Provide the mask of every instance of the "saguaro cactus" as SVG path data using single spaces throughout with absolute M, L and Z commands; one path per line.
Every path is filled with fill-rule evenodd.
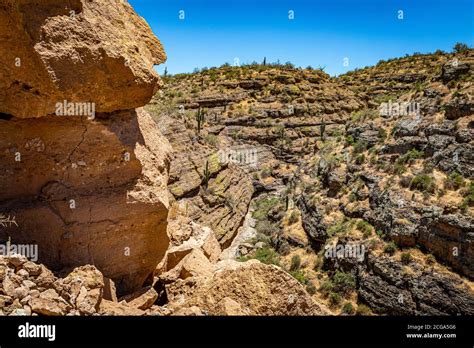
M 324 141 L 324 136 L 326 125 L 325 121 L 323 120 L 320 126 L 320 132 L 321 140 Z
M 200 108 L 199 108 L 196 114 L 197 127 L 198 133 L 199 134 L 200 134 L 205 117 L 203 112 L 202 112 Z
M 203 183 L 206 188 L 207 188 L 211 173 L 210 174 L 209 167 L 209 163 L 207 159 L 205 163 L 205 168 L 203 174 Z

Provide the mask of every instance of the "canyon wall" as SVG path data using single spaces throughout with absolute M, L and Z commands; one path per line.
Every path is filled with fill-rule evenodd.
M 167 235 L 168 195 L 167 188 L 170 146 L 148 113 L 138 107 L 146 104 L 158 89 L 161 80 L 152 67 L 166 60 L 162 46 L 145 21 L 137 15 L 126 1 L 87 0 L 59 1 L 20 1 L 0 0 L 0 168 L 0 213 L 16 221 L 0 228 L 0 240 L 38 245 L 39 260 L 55 270 L 93 263 L 104 275 L 116 281 L 119 292 L 127 292 L 140 287 L 151 274 L 168 247 L 169 239 Z

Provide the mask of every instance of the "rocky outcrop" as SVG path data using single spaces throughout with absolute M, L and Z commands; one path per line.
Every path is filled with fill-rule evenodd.
M 104 291 L 104 284 L 107 280 L 103 276 L 95 267 L 89 265 L 76 268 L 64 278 L 57 278 L 44 266 L 33 263 L 22 256 L 10 256 L 8 257 L 0 257 L 0 280 L 2 281 L 0 289 L 0 315 L 13 315 L 18 316 L 31 314 L 50 316 L 73 315 L 92 315 L 98 313 Z
M 76 0 L 65 3 L 60 1 L 3 1 L 0 5 L 0 91 L 0 213 L 15 217 L 16 224 L 0 229 L 0 240 L 39 245 L 39 260 L 55 271 L 90 263 L 116 282 L 119 294 L 139 289 L 164 255 L 169 241 L 167 234 L 168 194 L 167 188 L 170 146 L 148 113 L 138 107 L 147 103 L 157 89 L 160 80 L 152 66 L 165 60 L 161 45 L 144 20 L 136 14 L 125 0 L 113 4 L 104 0 L 90 1 Z M 63 108 L 59 114 L 56 103 L 60 103 Z
M 367 303 L 379 313 L 387 313 L 399 315 L 473 315 L 474 297 L 468 285 L 464 284 L 458 276 L 454 275 L 443 274 L 433 270 L 425 269 L 415 262 L 410 263 L 411 272 L 407 272 L 401 264 L 387 257 L 369 256 L 367 269 L 360 271 L 359 289 L 358 293 L 362 301 Z
M 166 287 L 170 307 L 177 311 L 189 308 L 197 307 L 202 314 L 211 315 L 324 315 L 330 314 L 325 307 L 313 301 L 302 285 L 291 276 L 274 265 L 265 265 L 256 260 L 252 260 L 245 262 L 240 262 L 229 260 L 219 262 L 213 271 L 212 275 L 204 277 L 193 277 L 176 282 Z
M 159 118 L 159 123 L 163 133 L 169 140 L 173 148 L 169 182 L 168 183 L 169 189 L 180 206 L 180 212 L 192 221 L 212 229 L 222 247 L 228 247 L 231 243 L 243 221 L 252 197 L 254 190 L 251 178 L 244 166 L 223 162 L 219 152 L 235 148 L 224 146 L 220 149 L 205 143 L 202 138 L 195 136 L 187 130 L 185 122 L 163 115 L 152 114 Z
M 56 103 L 65 101 L 72 102 L 94 102 L 96 112 L 109 112 L 120 110 L 132 109 L 146 104 L 156 91 L 159 78 L 152 66 L 166 61 L 166 57 L 162 47 L 143 18 L 139 17 L 125 0 L 112 3 L 106 0 L 89 1 L 83 0 L 76 0 L 65 2 L 58 0 L 44 0 L 40 1 L 22 0 L 18 1 L 2 0 L 0 7 L 0 36 L 2 40 L 0 47 L 0 112 L 23 118 L 45 116 L 55 113 Z

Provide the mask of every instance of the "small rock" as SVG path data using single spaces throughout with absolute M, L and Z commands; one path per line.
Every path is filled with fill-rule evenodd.
M 29 273 L 24 269 L 20 269 L 16 274 L 23 278 L 23 279 L 27 279 L 29 277 Z
M 30 276 L 36 276 L 40 275 L 42 270 L 41 266 L 30 261 L 28 261 L 23 264 L 22 268 L 28 272 Z

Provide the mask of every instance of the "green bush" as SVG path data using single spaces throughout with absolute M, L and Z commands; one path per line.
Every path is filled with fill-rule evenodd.
M 393 173 L 397 175 L 399 175 L 403 174 L 406 170 L 406 168 L 405 164 L 396 162 L 395 163 L 393 166 Z
M 307 278 L 305 274 L 302 270 L 297 270 L 295 271 L 290 271 L 289 274 L 291 275 L 302 284 L 305 285 L 307 284 L 309 280 Z
M 454 45 L 453 49 L 455 53 L 461 53 L 469 50 L 469 46 L 467 44 L 458 42 Z
M 372 312 L 369 307 L 363 304 L 359 304 L 356 311 L 356 315 L 363 316 L 367 316 L 372 314 Z
M 299 255 L 294 255 L 291 259 L 290 271 L 296 271 L 300 269 L 301 263 L 301 259 Z
M 268 213 L 270 210 L 272 208 L 279 203 L 279 199 L 276 197 L 272 197 L 268 198 L 262 198 L 255 201 L 255 209 L 252 215 L 256 220 L 263 220 L 267 218 Z
M 342 299 L 341 295 L 337 293 L 333 292 L 332 291 L 329 295 L 329 301 L 331 305 L 336 306 L 334 305 L 339 305 L 341 303 Z
M 257 232 L 267 236 L 270 236 L 279 230 L 277 226 L 269 221 L 267 220 L 261 220 L 259 221 L 258 221 L 255 228 L 257 231 Z
M 397 248 L 396 244 L 394 242 L 390 242 L 385 245 L 384 252 L 390 255 L 392 255 L 396 252 Z
M 332 237 L 331 236 L 344 234 L 351 229 L 351 224 L 352 226 L 351 220 L 350 220 L 345 217 L 336 222 L 328 228 L 326 232 L 328 236 Z
M 342 309 L 342 313 L 348 314 L 350 315 L 354 314 L 355 311 L 353 305 L 351 304 L 353 303 L 347 302 L 343 305 Z
M 427 256 L 426 260 L 427 264 L 433 265 L 431 264 L 434 264 L 436 261 L 436 259 L 434 255 L 430 254 L 428 255 Z
M 363 232 L 364 235 L 370 235 L 372 231 L 372 227 L 369 223 L 364 220 L 359 220 L 356 226 L 359 231 Z
M 256 259 L 263 263 L 267 264 L 271 264 L 275 265 L 280 266 L 280 257 L 278 253 L 273 249 L 268 247 L 264 247 L 264 248 L 257 249 L 253 255 L 242 257 L 237 260 L 242 261 L 246 261 L 250 259 Z
M 457 173 L 458 172 L 454 172 L 450 174 L 445 181 L 445 187 L 449 189 L 456 190 L 460 188 L 464 185 L 464 179 L 461 174 Z
M 296 223 L 298 221 L 299 217 L 299 215 L 297 211 L 292 211 L 292 212 L 289 217 L 288 221 L 290 225 Z
M 424 154 L 424 152 L 423 151 L 419 151 L 415 149 L 411 149 L 406 153 L 398 158 L 395 163 L 398 164 L 411 164 L 414 160 L 418 159 L 423 158 Z
M 355 159 L 355 163 L 358 165 L 362 165 L 365 161 L 365 155 L 363 154 L 358 154 Z
M 207 134 L 204 136 L 204 140 L 209 144 L 216 147 L 219 143 L 219 137 L 213 134 Z
M 347 295 L 348 294 L 356 288 L 356 283 L 354 275 L 337 270 L 332 279 L 334 287 L 333 286 L 334 291 L 343 295 Z
M 425 174 L 421 174 L 416 176 L 412 178 L 410 185 L 410 188 L 418 190 L 422 192 L 433 193 L 435 190 L 436 186 L 433 177 L 430 176 Z
M 261 171 L 261 177 L 264 179 L 271 176 L 272 174 L 272 172 L 270 168 L 263 168 Z
M 383 128 L 379 128 L 378 132 L 378 136 L 382 142 L 386 139 L 388 135 L 386 130 Z
M 321 286 L 320 289 L 321 293 L 325 295 L 327 295 L 334 290 L 334 285 L 331 279 L 327 279 L 329 280 L 324 281 Z
M 410 253 L 406 252 L 401 254 L 401 262 L 406 265 L 410 263 L 412 261 L 412 257 Z
M 346 144 L 349 145 L 354 145 L 355 142 L 353 137 L 352 135 L 348 135 L 345 139 L 346 140 Z
M 316 292 L 316 288 L 313 283 L 309 282 L 307 286 L 306 285 L 306 290 L 310 295 L 314 295 Z
M 364 152 L 367 148 L 368 145 L 366 141 L 364 140 L 358 140 L 354 145 L 354 151 L 355 153 L 359 153 Z
M 465 197 L 461 206 L 462 209 L 467 209 L 467 207 L 472 206 L 474 205 L 474 183 L 472 182 L 471 182 L 464 196 Z

